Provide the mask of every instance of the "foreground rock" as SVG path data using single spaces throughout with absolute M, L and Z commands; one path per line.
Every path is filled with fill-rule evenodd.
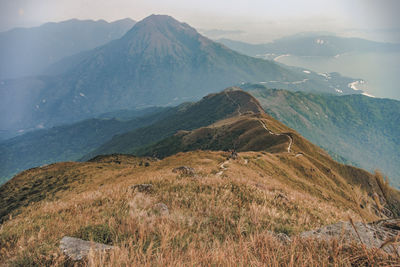
M 287 245 L 291 242 L 293 241 L 291 239 L 287 234 L 283 233 L 277 233 L 270 231 L 267 232 L 278 241 L 285 245 Z
M 360 222 L 354 223 L 354 227 L 351 222 L 341 222 L 323 227 L 315 230 L 304 232 L 299 236 L 306 238 L 315 238 L 327 240 L 335 238 L 343 242 L 353 242 L 362 243 L 369 248 L 380 248 L 389 253 L 395 252 L 400 253 L 400 219 L 388 219 L 365 224 Z
M 153 206 L 153 210 L 158 214 L 164 216 L 169 215 L 169 210 L 167 205 L 163 203 L 158 203 Z
M 181 174 L 179 175 L 188 176 L 194 176 L 195 174 L 195 170 L 193 168 L 186 166 L 179 166 L 181 167 L 174 168 L 172 171 L 172 172 L 177 173 Z
M 136 190 L 139 192 L 143 192 L 148 193 L 152 192 L 153 186 L 152 184 L 137 184 L 139 185 L 135 185 L 131 186 L 131 189 Z
M 60 248 L 63 252 L 66 255 L 70 258 L 75 261 L 78 261 L 84 259 L 89 253 L 90 249 L 97 252 L 100 251 L 104 252 L 106 251 L 114 248 L 115 247 L 99 243 L 87 241 L 77 238 L 65 236 L 61 239 L 60 244 Z

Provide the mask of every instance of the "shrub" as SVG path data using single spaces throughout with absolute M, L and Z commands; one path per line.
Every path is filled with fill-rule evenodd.
M 110 228 L 107 224 L 100 224 L 98 225 L 91 225 L 83 227 L 82 227 L 72 236 L 79 238 L 84 239 L 82 240 L 92 241 L 105 244 L 112 244 L 113 242 L 113 234 Z

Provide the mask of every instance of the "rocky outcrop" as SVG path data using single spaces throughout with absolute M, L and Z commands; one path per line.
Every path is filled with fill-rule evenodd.
M 395 252 L 400 253 L 400 219 L 387 219 L 365 224 L 360 222 L 341 222 L 323 227 L 315 230 L 304 232 L 299 237 L 308 238 L 314 238 L 328 240 L 335 238 L 343 242 L 348 243 L 354 242 L 363 244 L 369 248 L 380 248 L 389 253 Z
M 104 252 L 114 248 L 115 247 L 99 243 L 87 241 L 77 238 L 66 236 L 61 239 L 60 244 L 60 248 L 66 256 L 67 255 L 71 260 L 76 261 L 78 261 L 83 259 L 86 258 L 92 248 L 93 251 L 99 252 L 97 251 Z

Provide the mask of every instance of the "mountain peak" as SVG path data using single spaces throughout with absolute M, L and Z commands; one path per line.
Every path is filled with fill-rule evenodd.
M 142 20 L 142 22 L 146 22 L 161 23 L 180 23 L 180 22 L 171 16 L 167 15 L 159 14 L 153 14 L 149 16 L 148 16 Z
M 147 35 L 152 34 L 152 35 L 157 34 L 161 34 L 167 37 L 172 37 L 172 35 L 178 33 L 185 34 L 196 35 L 200 36 L 196 30 L 185 23 L 180 22 L 172 17 L 167 15 L 154 15 L 154 14 L 145 18 L 137 23 L 126 35 L 129 37 L 137 37 L 138 34 L 143 34 Z
M 251 95 L 240 88 L 238 87 L 228 87 L 223 91 L 219 94 L 225 94 L 227 98 L 235 104 L 236 104 L 238 108 L 237 111 L 239 114 L 249 113 L 261 114 L 265 114 L 265 113 L 263 109 L 257 99 L 256 99 Z
M 150 15 L 136 24 L 123 38 L 128 43 L 130 55 L 139 54 L 150 54 L 155 55 L 161 58 L 168 55 L 175 55 L 177 56 L 183 53 L 190 53 L 191 49 L 198 47 L 206 43 L 212 43 L 208 39 L 200 35 L 196 30 L 185 23 L 180 22 L 168 15 Z
M 223 90 L 223 92 L 227 93 L 237 91 L 241 91 L 245 93 L 241 88 L 236 86 L 231 86 L 233 87 L 229 87 Z

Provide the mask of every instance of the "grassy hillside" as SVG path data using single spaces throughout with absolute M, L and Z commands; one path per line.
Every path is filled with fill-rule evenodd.
M 375 220 L 379 218 L 374 202 L 370 196 L 374 192 L 381 195 L 373 175 L 361 170 L 338 164 L 344 174 L 333 168 L 327 173 L 326 166 L 308 156 L 298 157 L 287 153 L 247 152 L 239 153 L 239 159 L 226 161 L 228 153 L 220 152 L 199 151 L 179 154 L 157 161 L 126 156 L 103 157 L 91 162 L 77 163 L 60 163 L 23 172 L 0 188 L 2 217 L 6 218 L 0 229 L 0 262 L 12 265 L 64 265 L 67 261 L 58 248 L 59 240 L 66 235 L 112 244 L 117 247 L 105 259 L 91 253 L 87 262 L 92 266 L 117 265 L 202 265 L 234 265 L 238 266 L 259 265 L 291 266 L 296 265 L 333 265 L 346 266 L 362 264 L 400 264 L 399 259 L 378 251 L 370 251 L 360 246 L 299 239 L 297 233 L 342 220 Z M 196 173 L 194 177 L 175 174 L 171 169 L 183 165 L 193 167 Z M 272 233 L 287 233 L 294 241 L 287 245 L 278 241 Z M 140 192 L 131 189 L 132 184 L 153 184 L 150 192 Z M 168 214 L 161 215 L 155 208 L 156 203 L 164 203 L 169 209 Z M 349 181 L 358 179 L 366 180 L 365 186 Z M 220 175 L 222 162 L 225 170 Z
M 257 151 L 280 152 L 286 151 L 290 141 L 290 137 L 283 135 L 275 135 L 268 133 L 260 122 L 263 117 L 258 114 L 247 114 L 249 115 L 238 116 L 220 121 L 208 126 L 191 131 L 181 131 L 176 134 L 165 139 L 155 144 L 142 148 L 137 151 L 137 155 L 154 155 L 161 158 L 181 152 L 201 150 L 228 151 L 234 149 L 237 151 Z
M 359 95 L 336 96 L 330 95 L 321 95 L 298 92 L 290 92 L 283 90 L 268 89 L 261 85 L 242 86 L 258 99 L 266 112 L 283 123 L 297 131 L 312 142 L 326 149 L 334 155 L 339 155 L 338 159 L 343 158 L 356 165 L 371 171 L 378 168 L 388 175 L 392 183 L 396 186 L 400 186 L 400 169 L 397 165 L 400 160 L 400 101 L 385 99 L 377 99 Z
M 324 172 L 328 176 L 331 181 L 325 184 L 325 188 L 329 188 L 334 189 L 330 183 L 333 182 L 337 185 L 344 183 L 360 186 L 370 194 L 374 191 L 380 191 L 371 187 L 371 175 L 365 171 L 351 166 L 341 164 L 332 159 L 326 152 L 283 124 L 264 113 L 253 114 L 252 113 L 243 114 L 224 120 L 219 121 L 212 125 L 189 132 L 186 131 L 180 132 L 157 143 L 143 148 L 138 151 L 145 155 L 149 155 L 154 154 L 162 157 L 171 155 L 180 152 L 192 151 L 200 149 L 205 150 L 230 150 L 234 148 L 238 151 L 261 151 L 273 153 L 284 154 L 290 157 L 299 158 L 305 158 L 310 161 Z M 400 200 L 396 192 L 396 196 L 389 205 L 391 210 L 395 213 L 400 213 Z M 304 171 L 302 164 L 290 165 L 293 168 Z M 308 178 L 316 179 L 312 172 L 307 172 Z M 319 183 L 321 178 L 317 178 L 313 183 Z M 384 180 L 382 175 L 378 172 L 381 180 Z M 336 192 L 340 195 L 343 190 Z M 345 177 L 343 180 L 338 177 Z

